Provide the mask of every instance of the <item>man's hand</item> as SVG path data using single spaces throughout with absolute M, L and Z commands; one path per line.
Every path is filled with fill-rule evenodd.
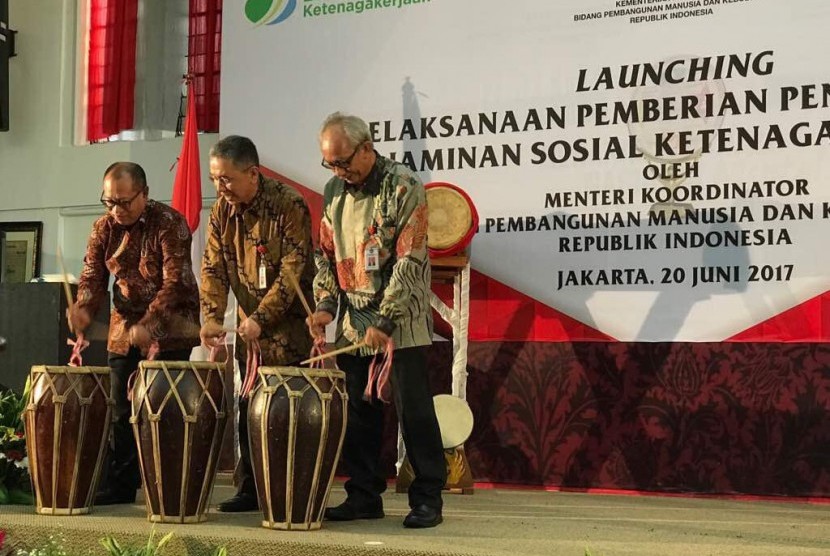
M 368 327 L 365 334 L 364 341 L 368 347 L 376 350 L 380 350 L 386 347 L 390 339 L 390 337 L 379 329 L 375 327 Z
M 82 333 L 91 323 L 91 317 L 89 313 L 86 309 L 79 307 L 77 303 L 67 308 L 66 315 L 72 332 L 73 332 L 77 335 Z
M 145 326 L 140 324 L 134 324 L 129 330 L 129 338 L 130 344 L 139 348 L 144 353 L 148 350 L 153 341 L 149 332 Z
M 253 318 L 249 317 L 244 320 L 239 326 L 237 330 L 242 340 L 246 342 L 250 342 L 258 339 L 261 334 L 261 327 Z
M 327 325 L 333 321 L 334 316 L 326 311 L 317 311 L 307 318 L 306 322 L 309 328 L 310 335 L 315 339 L 325 339 L 325 329 Z
M 200 328 L 200 338 L 203 345 L 210 348 L 217 347 L 222 343 L 219 339 L 225 332 L 221 326 L 214 322 L 207 322 Z

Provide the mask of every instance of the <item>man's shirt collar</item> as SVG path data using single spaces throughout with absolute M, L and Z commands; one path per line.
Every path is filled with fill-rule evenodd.
M 354 194 L 361 192 L 370 195 L 377 195 L 380 191 L 380 187 L 382 176 L 382 172 L 380 168 L 382 158 L 376 150 L 374 151 L 376 158 L 375 163 L 363 183 L 358 185 L 349 183 L 344 180 L 344 191 Z

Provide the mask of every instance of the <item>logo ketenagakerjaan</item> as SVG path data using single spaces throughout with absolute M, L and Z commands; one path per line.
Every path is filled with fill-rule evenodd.
M 298 0 L 247 0 L 245 7 L 245 14 L 248 20 L 257 25 L 273 25 L 281 22 L 287 19 L 294 11 Z
M 367 14 L 382 10 L 406 8 L 417 5 L 426 5 L 433 0 L 303 0 L 303 6 L 301 12 L 303 18 L 313 18 L 337 15 L 349 16 L 354 15 Z M 293 14 L 297 7 L 298 0 L 247 0 L 244 9 L 246 18 L 256 26 L 265 25 L 273 25 L 284 21 Z

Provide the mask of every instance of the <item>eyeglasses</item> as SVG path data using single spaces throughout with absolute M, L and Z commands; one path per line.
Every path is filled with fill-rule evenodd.
M 325 168 L 329 170 L 333 170 L 337 168 L 343 170 L 348 170 L 355 156 L 364 144 L 366 142 L 362 142 L 357 145 L 355 149 L 351 155 L 345 159 L 333 162 L 329 162 L 324 159 L 321 160 L 321 165 Z
M 129 210 L 131 204 L 137 197 L 145 192 L 145 188 L 141 188 L 135 195 L 128 199 L 121 200 L 104 198 L 103 191 L 100 200 L 101 204 L 108 210 L 112 210 L 118 206 L 124 210 Z
M 216 187 L 220 186 L 223 188 L 227 188 L 233 182 L 234 178 L 224 175 L 216 176 L 210 175 L 209 178 L 214 184 Z M 258 165 L 254 164 L 249 166 L 240 172 L 243 174 L 252 168 L 256 167 Z

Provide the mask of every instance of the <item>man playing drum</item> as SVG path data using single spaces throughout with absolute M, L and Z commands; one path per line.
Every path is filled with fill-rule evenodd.
M 338 310 L 337 347 L 366 342 L 357 355 L 339 355 L 336 362 L 345 373 L 349 398 L 347 431 L 342 455 L 349 478 L 346 484 L 347 498 L 341 505 L 326 509 L 325 519 L 335 521 L 383 518 L 382 495 L 387 482 L 378 465 L 382 431 L 382 407 L 378 401 L 363 400 L 374 353 L 395 347 L 391 375 L 392 392 L 408 456 L 416 473 L 408 492 L 411 510 L 403 522 L 406 527 L 433 527 L 442 522 L 442 488 L 447 476 L 439 429 L 430 392 L 426 364 L 426 347 L 432 343 L 432 315 L 429 301 L 430 269 L 426 245 L 427 209 L 424 189 L 419 179 L 406 166 L 381 156 L 374 150 L 368 125 L 360 118 L 334 113 L 324 121 L 319 138 L 323 166 L 335 173 L 325 186 L 317 275 L 313 284 L 317 311 L 307 320 L 313 336 L 320 338 Z
M 306 314 L 291 280 L 295 280 L 310 294 L 313 269 L 309 210 L 302 196 L 290 186 L 260 174 L 257 149 L 249 138 L 229 135 L 214 145 L 210 152 L 210 177 L 217 189 L 218 198 L 211 211 L 206 249 L 202 267 L 201 299 L 204 322 L 201 332 L 202 342 L 211 347 L 224 334 L 222 327 L 230 287 L 239 303 L 238 347 L 236 356 L 244 370 L 248 348 L 259 346 L 262 365 L 295 365 L 309 355 L 311 344 L 304 321 Z M 247 400 L 240 398 L 238 426 L 241 456 L 236 472 L 237 494 L 219 505 L 219 511 L 232 512 L 255 510 L 258 505 L 248 445 Z
M 184 217 L 172 208 L 149 199 L 145 171 L 136 163 L 118 162 L 111 165 L 104 174 L 103 190 L 100 200 L 108 212 L 94 223 L 78 288 L 78 300 L 68 311 L 70 324 L 76 334 L 82 333 L 105 300 L 110 274 L 114 279 L 108 346 L 112 394 L 115 403 L 112 439 L 105 481 L 95 499 L 95 505 L 134 503 L 140 479 L 136 447 L 130 422 L 131 407 L 128 398 L 128 380 L 153 343 L 158 345 L 160 360 L 188 360 L 193 346 L 198 345 L 199 315 L 198 289 L 191 265 L 191 235 Z

